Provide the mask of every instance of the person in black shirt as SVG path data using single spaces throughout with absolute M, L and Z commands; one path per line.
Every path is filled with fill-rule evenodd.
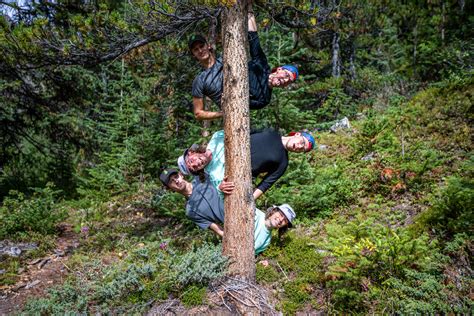
M 254 199 L 256 199 L 269 189 L 285 172 L 288 165 L 288 151 L 295 152 L 307 152 L 311 150 L 316 146 L 315 141 L 312 135 L 306 132 L 290 133 L 289 136 L 282 136 L 274 130 L 267 129 L 260 132 L 254 132 L 250 134 L 251 166 L 252 172 L 252 176 L 256 177 L 260 174 L 265 174 L 262 180 L 257 186 L 254 192 Z M 221 155 L 218 162 L 214 161 L 212 155 L 206 152 L 198 152 L 194 151 L 190 148 L 185 151 L 183 155 L 178 158 L 178 165 L 181 172 L 186 175 L 193 173 L 196 174 L 205 167 L 212 161 L 215 169 L 223 169 L 225 162 L 224 155 Z M 215 174 L 222 176 L 222 171 Z M 214 174 L 210 174 L 211 178 L 215 178 Z M 225 139 L 221 137 L 222 143 Z
M 250 53 L 251 59 L 248 64 L 249 76 L 249 98 L 250 109 L 260 109 L 269 104 L 271 97 L 273 87 L 284 87 L 296 80 L 298 76 L 298 71 L 296 67 L 292 65 L 285 65 L 271 70 L 267 60 L 266 56 L 261 47 L 257 31 L 257 25 L 253 14 L 249 12 L 248 27 L 248 33 Z M 203 101 L 205 96 L 209 97 L 220 107 L 221 98 L 223 90 L 223 74 L 222 57 L 217 58 L 204 37 L 200 35 L 194 35 L 189 41 L 189 48 L 192 54 L 204 69 L 194 80 L 192 85 L 193 105 L 193 109 L 196 119 L 201 120 L 210 120 L 222 117 L 222 112 L 205 111 Z

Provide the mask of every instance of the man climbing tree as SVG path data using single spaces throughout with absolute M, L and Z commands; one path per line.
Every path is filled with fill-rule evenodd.
M 261 109 L 270 103 L 273 87 L 284 87 L 295 81 L 298 76 L 298 71 L 296 67 L 292 65 L 285 65 L 271 69 L 268 63 L 266 56 L 261 47 L 257 31 L 257 25 L 251 8 L 248 17 L 248 33 L 250 60 L 248 63 L 249 103 L 250 109 Z M 195 35 L 190 38 L 188 45 L 191 52 L 194 57 L 201 65 L 205 69 L 194 79 L 192 88 L 193 102 L 193 109 L 196 119 L 201 120 L 212 120 L 222 117 L 223 112 L 217 112 L 209 111 L 204 108 L 204 97 L 209 97 L 216 104 L 221 107 L 221 101 L 223 90 L 223 63 L 221 58 L 216 56 L 214 50 L 205 38 L 200 35 Z

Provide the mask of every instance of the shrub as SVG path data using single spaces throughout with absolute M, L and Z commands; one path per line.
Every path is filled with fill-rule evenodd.
M 448 179 L 446 187 L 442 189 L 439 195 L 430 209 L 419 216 L 418 220 L 420 225 L 426 225 L 435 229 L 442 233 L 452 236 L 458 233 L 470 233 L 474 224 L 474 213 L 471 211 L 474 204 L 474 180 L 466 178 L 457 178 L 453 177 Z
M 206 243 L 201 247 L 193 250 L 184 254 L 173 268 L 175 272 L 177 282 L 183 286 L 190 284 L 203 284 L 211 281 L 224 275 L 227 259 L 221 255 L 222 250 L 220 245 L 214 245 Z
M 456 304 L 448 295 L 449 292 L 443 282 L 442 278 L 429 274 L 406 268 L 405 272 L 406 278 L 402 279 L 396 278 L 391 278 L 386 281 L 388 298 L 388 304 L 385 305 L 389 307 L 388 313 L 397 313 L 405 315 L 440 314 L 447 314 L 451 312 L 458 314 L 469 314 L 471 310 L 467 301 Z
M 406 267 L 416 271 L 430 271 L 436 269 L 437 260 L 431 260 L 436 253 L 436 243 L 429 243 L 427 235 L 415 236 L 405 229 L 392 229 L 376 224 L 369 220 L 358 220 L 342 225 L 333 224 L 327 226 L 328 238 L 327 243 L 320 245 L 331 251 L 328 255 L 328 265 L 326 275 L 326 287 L 333 292 L 332 298 L 333 302 L 338 309 L 343 310 L 364 311 L 368 306 L 367 302 L 380 295 L 380 289 L 386 284 L 387 280 L 395 278 L 403 280 L 409 277 L 406 273 Z
M 56 196 L 61 191 L 54 191 L 50 183 L 45 189 L 33 189 L 36 191 L 31 198 L 26 199 L 24 194 L 16 191 L 10 191 L 10 196 L 6 197 L 3 204 L 0 208 L 0 221 L 2 224 L 0 227 L 0 239 L 10 237 L 15 234 L 26 232 L 26 233 L 35 232 L 42 234 L 52 234 L 56 232 L 56 227 L 59 222 L 65 219 L 66 215 L 65 210 L 59 207 L 56 202 Z
M 283 307 L 284 311 L 288 314 L 293 314 L 305 304 L 309 301 L 311 297 L 309 291 L 311 287 L 308 283 L 301 280 L 298 280 L 289 282 L 284 285 L 285 294 L 285 298 L 282 302 Z
M 280 279 L 280 275 L 275 269 L 275 268 L 269 265 L 268 266 L 264 266 L 261 264 L 257 264 L 256 269 L 256 278 L 257 282 L 261 283 L 262 282 L 271 283 L 276 281 Z
M 50 289 L 47 297 L 41 298 L 34 300 L 29 300 L 25 306 L 23 313 L 25 315 L 67 315 L 86 314 L 88 301 L 86 290 L 82 287 L 78 287 L 72 282 L 67 282 L 61 286 Z

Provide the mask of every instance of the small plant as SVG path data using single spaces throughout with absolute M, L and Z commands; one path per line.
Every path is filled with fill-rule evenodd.
M 457 314 L 469 314 L 472 309 L 467 299 L 461 301 L 450 299 L 449 292 L 443 283 L 442 279 L 428 273 L 419 272 L 411 269 L 405 269 L 406 278 L 402 280 L 398 278 L 391 278 L 386 281 L 387 301 L 390 302 L 386 305 L 392 310 L 387 310 L 388 313 L 396 313 L 406 315 L 436 314 L 441 313 L 449 314 L 453 312 Z
M 306 282 L 300 279 L 298 280 L 289 282 L 284 285 L 285 294 L 285 298 L 282 302 L 282 306 L 284 311 L 288 314 L 293 314 L 299 309 L 306 303 L 310 300 L 311 296 L 310 295 L 310 285 Z
M 49 290 L 49 293 L 46 297 L 28 301 L 23 311 L 24 316 L 33 314 L 40 315 L 62 315 L 85 314 L 87 311 L 88 300 L 87 291 L 84 287 L 77 287 L 74 282 L 67 282 L 61 286 L 56 287 Z
M 420 215 L 419 220 L 420 224 L 429 226 L 437 230 L 442 233 L 447 234 L 451 236 L 457 233 L 467 233 L 471 231 L 474 224 L 474 213 L 471 208 L 474 204 L 474 180 L 465 178 L 449 178 L 447 182 L 447 186 L 443 189 L 431 209 Z
M 256 279 L 258 283 L 264 282 L 269 283 L 277 281 L 280 279 L 280 275 L 275 269 L 275 268 L 270 265 L 265 266 L 261 264 L 257 264 L 256 269 Z
M 0 208 L 0 221 L 2 224 L 0 227 L 0 239 L 9 238 L 18 233 L 29 233 L 34 232 L 42 234 L 55 234 L 57 225 L 60 221 L 64 220 L 66 216 L 66 212 L 57 205 L 57 196 L 60 191 L 54 191 L 50 183 L 45 189 L 35 189 L 35 192 L 31 198 L 27 199 L 24 194 L 16 191 L 10 191 L 10 196 L 5 198 L 3 204 Z

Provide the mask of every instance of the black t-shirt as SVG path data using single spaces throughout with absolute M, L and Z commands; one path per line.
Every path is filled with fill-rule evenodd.
M 249 42 L 249 46 L 251 59 L 248 64 L 249 72 L 249 81 L 250 109 L 261 109 L 270 103 L 272 91 L 268 84 L 268 78 L 271 71 L 266 56 L 261 47 L 259 40 L 258 33 L 256 32 L 248 32 Z
M 250 135 L 251 151 L 251 160 L 252 176 L 255 177 L 262 173 L 266 173 L 262 181 L 257 186 L 257 188 L 264 192 L 270 188 L 284 173 L 288 165 L 288 152 L 284 147 L 281 140 L 281 135 L 277 132 L 270 129 L 259 132 L 255 132 Z
M 257 32 L 248 32 L 249 46 L 251 59 L 248 64 L 249 76 L 249 99 L 250 109 L 259 109 L 269 104 L 272 91 L 268 85 L 268 77 L 270 73 L 270 68 L 265 55 L 260 45 L 258 34 Z M 206 96 L 210 97 L 220 108 L 223 89 L 223 71 L 222 58 L 219 56 L 213 66 L 204 70 L 194 79 L 192 87 L 192 93 L 193 97 L 202 98 Z

